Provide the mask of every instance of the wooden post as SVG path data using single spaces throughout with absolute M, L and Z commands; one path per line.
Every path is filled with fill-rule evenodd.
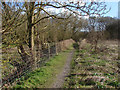
M 48 48 L 49 60 L 50 58 L 50 46 L 48 42 Z
M 58 55 L 58 45 L 59 44 L 55 43 L 55 48 L 56 46 L 55 50 L 56 48 L 56 55 Z

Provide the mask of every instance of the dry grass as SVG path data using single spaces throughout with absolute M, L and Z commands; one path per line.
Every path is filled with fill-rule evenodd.
M 85 47 L 81 49 L 80 49 L 79 53 L 74 61 L 74 66 L 72 67 L 73 69 L 71 71 L 71 75 L 66 79 L 65 88 L 84 88 L 82 87 L 87 88 L 118 88 L 120 87 L 120 83 L 118 79 L 119 79 L 120 69 L 118 66 L 117 53 L 118 55 L 117 42 L 117 41 L 105 41 L 101 43 L 99 43 L 98 47 L 98 51 L 100 52 L 95 53 L 91 53 L 94 51 L 90 51 L 89 47 L 90 48 L 91 48 L 90 45 L 85 45 Z M 100 50 L 103 49 L 103 51 Z

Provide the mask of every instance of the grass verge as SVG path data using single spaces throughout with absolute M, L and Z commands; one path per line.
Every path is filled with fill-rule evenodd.
M 69 47 L 71 48 L 67 50 L 60 53 L 58 53 L 60 54 L 50 59 L 50 61 L 49 61 L 45 64 L 46 65 L 28 74 L 20 80 L 21 81 L 14 86 L 12 87 L 15 88 L 47 88 L 51 86 L 54 81 L 55 81 L 56 77 L 63 68 L 64 65 L 67 59 L 68 53 L 74 48 Z

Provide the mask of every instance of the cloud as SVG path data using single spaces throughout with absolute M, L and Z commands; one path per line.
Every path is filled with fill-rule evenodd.
M 48 12 L 52 12 L 59 13 L 67 12 L 69 11 L 64 8 L 61 8 L 59 9 L 51 7 L 48 7 L 44 9 Z

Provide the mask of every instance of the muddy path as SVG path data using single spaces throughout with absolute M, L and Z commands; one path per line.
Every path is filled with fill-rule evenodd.
M 65 78 L 68 74 L 70 71 L 70 64 L 72 60 L 74 54 L 74 50 L 72 50 L 69 54 L 68 52 L 68 57 L 62 71 L 61 70 L 60 74 L 57 75 L 57 77 L 56 81 L 52 84 L 51 88 L 62 88 L 64 83 Z

